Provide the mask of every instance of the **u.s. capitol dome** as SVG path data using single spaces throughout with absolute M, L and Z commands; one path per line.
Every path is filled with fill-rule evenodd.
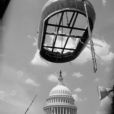
M 60 74 L 58 80 L 58 84 L 54 87 L 52 88 L 49 94 L 49 96 L 46 100 L 46 105 L 44 106 L 44 110 L 46 113 L 47 114 L 75 114 L 77 113 L 77 109 L 74 98 L 72 97 L 72 93 L 70 89 L 66 86 L 64 85 L 63 80 L 62 74 L 60 70 Z

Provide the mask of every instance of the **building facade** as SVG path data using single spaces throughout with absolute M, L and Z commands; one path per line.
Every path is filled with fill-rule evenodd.
M 77 114 L 77 106 L 76 108 L 74 97 L 73 99 L 72 94 L 69 88 L 64 85 L 63 80 L 62 73 L 60 70 L 60 74 L 58 78 L 58 84 L 53 88 L 52 89 L 49 94 L 49 96 L 46 100 L 46 105 L 44 107 L 45 114 Z

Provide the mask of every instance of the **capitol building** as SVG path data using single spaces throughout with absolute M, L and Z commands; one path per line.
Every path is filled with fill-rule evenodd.
M 54 87 L 52 89 L 49 94 L 49 96 L 46 100 L 46 105 L 45 103 L 44 110 L 45 114 L 77 114 L 77 109 L 74 98 L 72 97 L 72 93 L 70 89 L 66 86 L 64 85 L 63 80 L 62 73 L 60 70 L 60 74 L 58 78 L 58 84 Z

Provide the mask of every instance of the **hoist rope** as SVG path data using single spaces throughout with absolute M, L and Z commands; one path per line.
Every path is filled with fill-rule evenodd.
M 28 114 L 27 113 L 35 100 L 37 96 L 38 95 L 35 95 L 30 104 L 27 108 L 24 114 Z
M 83 0 L 84 4 L 85 11 L 87 19 L 88 30 L 89 40 L 90 38 L 91 51 L 92 58 L 93 64 L 93 69 L 95 73 L 97 70 L 97 64 L 95 55 L 94 44 L 92 40 L 92 34 L 90 28 L 89 19 L 87 10 L 87 6 L 85 2 L 85 0 Z

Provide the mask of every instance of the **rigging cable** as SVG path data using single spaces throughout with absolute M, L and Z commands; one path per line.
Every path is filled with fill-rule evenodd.
M 92 34 L 90 28 L 89 19 L 87 10 L 87 6 L 85 2 L 85 0 L 83 0 L 84 4 L 85 11 L 87 19 L 88 28 L 88 32 L 90 40 L 91 50 L 92 59 L 93 63 L 93 69 L 96 74 L 97 68 L 97 64 L 95 54 L 94 44 L 92 38 Z
M 24 114 L 28 114 L 27 113 L 35 100 L 37 96 L 36 94 L 30 104 L 26 110 Z

